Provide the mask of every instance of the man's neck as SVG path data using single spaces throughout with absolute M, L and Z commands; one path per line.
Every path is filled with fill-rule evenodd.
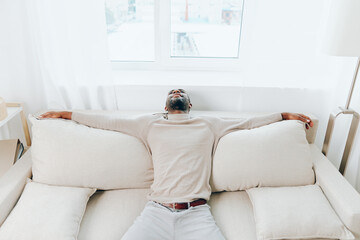
M 172 111 L 168 111 L 168 114 L 187 114 L 190 112 L 187 112 L 179 110 L 174 110 Z
M 168 120 L 177 120 L 175 121 L 189 120 L 190 118 L 189 112 L 186 112 L 182 111 L 177 113 L 168 112 L 167 117 Z

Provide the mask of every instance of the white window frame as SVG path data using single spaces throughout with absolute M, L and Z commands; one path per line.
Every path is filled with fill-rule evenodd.
M 240 30 L 238 53 L 238 57 L 232 58 L 220 58 L 200 57 L 196 58 L 188 57 L 171 57 L 170 48 L 171 50 L 171 36 L 170 38 L 171 30 L 171 20 L 170 16 L 171 12 L 171 0 L 154 0 L 154 24 L 155 34 L 154 38 L 155 48 L 155 61 L 112 61 L 112 66 L 113 70 L 185 70 L 198 70 L 233 71 L 240 71 L 241 61 L 239 57 L 240 55 L 240 46 L 242 30 L 242 26 Z M 243 13 L 241 15 L 241 25 L 242 25 Z M 243 0 L 243 12 L 244 10 L 244 4 L 245 0 Z

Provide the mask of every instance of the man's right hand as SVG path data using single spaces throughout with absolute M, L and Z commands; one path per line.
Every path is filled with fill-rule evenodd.
M 71 120 L 72 116 L 72 112 L 62 111 L 64 112 L 47 112 L 39 116 L 40 119 L 51 118 L 58 118 L 67 119 Z

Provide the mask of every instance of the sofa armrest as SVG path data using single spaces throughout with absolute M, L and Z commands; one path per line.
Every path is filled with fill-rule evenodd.
M 1 226 L 15 205 L 21 194 L 23 190 L 26 183 L 27 178 L 31 177 L 31 151 L 27 151 L 0 179 L 0 226 Z
M 334 166 L 321 152 L 313 143 L 310 146 L 314 163 L 314 168 L 316 176 L 316 183 L 321 187 L 327 198 L 338 215 L 343 222 L 346 226 L 356 237 L 356 239 L 360 239 L 360 195 L 351 185 L 339 172 Z

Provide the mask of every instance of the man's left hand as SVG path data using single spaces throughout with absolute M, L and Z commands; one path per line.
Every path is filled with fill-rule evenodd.
M 309 127 L 313 127 L 314 123 L 312 122 L 311 118 L 305 115 L 301 114 L 294 113 L 290 113 L 284 112 L 286 113 L 281 113 L 283 120 L 299 120 L 305 123 L 306 129 L 309 129 Z

